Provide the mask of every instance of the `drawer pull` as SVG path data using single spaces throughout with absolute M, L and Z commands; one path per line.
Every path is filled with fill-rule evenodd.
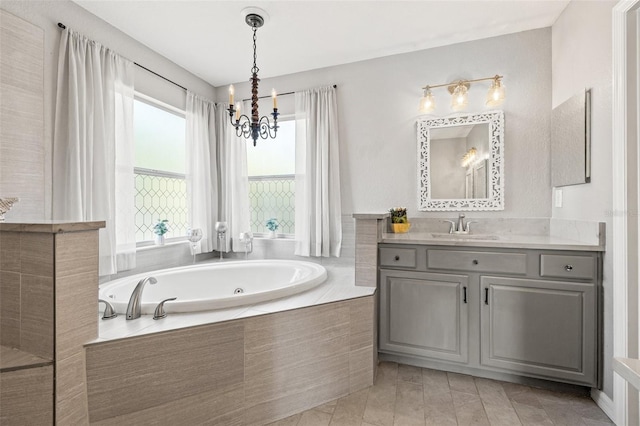
M 485 299 L 484 301 L 485 305 L 488 305 L 489 303 L 488 299 L 489 295 L 489 289 L 487 286 L 485 289 Z
M 467 304 L 467 288 L 465 285 L 463 288 L 463 303 Z
M 479 261 L 478 263 L 478 260 L 473 259 L 475 260 L 472 261 L 473 265 L 478 265 Z
M 394 258 L 395 261 L 399 261 L 400 260 L 400 256 L 398 255 L 397 254 Z
M 570 272 L 573 270 L 573 266 L 571 265 L 565 265 L 565 268 L 564 266 L 565 271 Z

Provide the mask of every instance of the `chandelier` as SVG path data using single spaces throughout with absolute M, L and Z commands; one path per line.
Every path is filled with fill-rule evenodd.
M 257 8 L 251 8 L 251 11 L 246 14 L 245 21 L 252 29 L 253 33 L 253 66 L 251 69 L 251 116 L 241 114 L 241 104 L 239 102 L 234 105 L 234 88 L 232 84 L 229 88 L 229 106 L 228 110 L 231 123 L 235 128 L 237 136 L 242 136 L 247 139 L 251 138 L 255 147 L 258 137 L 264 139 L 271 138 L 275 138 L 278 130 L 277 119 L 278 115 L 277 100 L 277 95 L 274 88 L 271 94 L 273 102 L 273 112 L 270 114 L 273 118 L 273 125 L 267 116 L 260 117 L 258 109 L 258 85 L 260 80 L 258 76 L 259 69 L 256 64 L 257 56 L 256 49 L 257 29 L 263 26 L 265 21 L 262 15 L 254 12 Z

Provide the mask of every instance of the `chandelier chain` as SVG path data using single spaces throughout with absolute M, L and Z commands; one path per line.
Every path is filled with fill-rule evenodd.
M 257 28 L 254 24 L 253 29 L 253 64 L 252 73 L 257 74 L 259 70 L 257 66 L 257 50 L 256 46 L 257 36 Z

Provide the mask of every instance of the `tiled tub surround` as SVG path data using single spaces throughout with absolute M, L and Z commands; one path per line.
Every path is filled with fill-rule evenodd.
M 167 424 L 264 424 L 283 418 L 368 387 L 373 383 L 375 350 L 374 339 L 374 298 L 373 294 L 332 302 L 346 297 L 336 285 L 324 284 L 324 291 L 310 290 L 313 295 L 300 295 L 274 302 L 254 305 L 242 311 L 235 309 L 199 314 L 176 314 L 144 327 L 145 318 L 118 324 L 123 318 L 101 323 L 101 340 L 86 346 L 90 424 L 153 424 L 160 422 Z M 135 337 L 105 341 L 106 329 Z M 160 332 L 164 328 L 184 327 L 188 324 L 211 322 L 217 318 L 219 322 Z M 134 331 L 136 324 L 143 327 Z
M 84 343 L 97 337 L 98 322 L 95 313 L 95 301 L 97 296 L 98 230 L 105 222 L 77 223 L 44 222 L 36 223 L 20 223 L 2 222 L 0 229 L 0 424 L 82 424 L 88 421 L 86 398 L 86 383 L 84 375 Z

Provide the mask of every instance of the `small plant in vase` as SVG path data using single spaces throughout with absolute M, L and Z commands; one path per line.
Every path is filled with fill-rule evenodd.
M 389 210 L 391 217 L 391 227 L 394 233 L 405 233 L 409 231 L 410 225 L 407 216 L 407 209 L 403 207 L 396 207 Z
M 266 227 L 269 231 L 269 238 L 276 238 L 276 232 L 279 228 L 279 224 L 276 218 L 270 218 L 266 223 Z
M 156 245 L 164 245 L 165 241 L 165 234 L 169 232 L 168 224 L 169 220 L 163 219 L 165 220 L 160 220 L 154 225 L 153 230 L 154 235 L 155 233 L 154 241 Z

